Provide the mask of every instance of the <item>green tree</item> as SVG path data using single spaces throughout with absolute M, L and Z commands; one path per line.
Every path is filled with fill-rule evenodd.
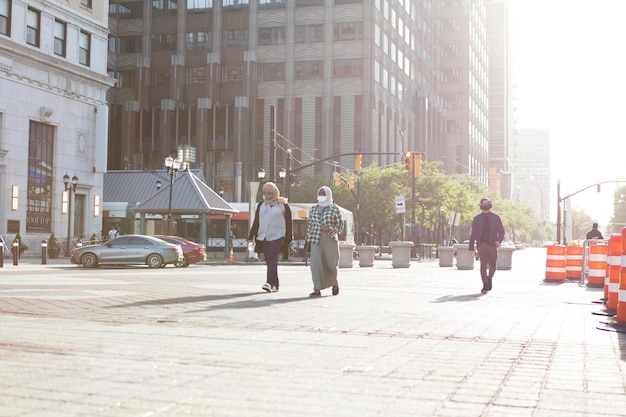
M 622 229 L 626 226 L 626 185 L 621 187 L 617 187 L 614 196 L 614 209 L 613 215 L 610 220 L 608 230 L 611 233 L 621 233 Z
M 594 221 L 590 215 L 583 209 L 573 209 L 571 214 L 572 218 L 572 239 L 585 239 L 586 233 L 590 230 L 592 225 Z

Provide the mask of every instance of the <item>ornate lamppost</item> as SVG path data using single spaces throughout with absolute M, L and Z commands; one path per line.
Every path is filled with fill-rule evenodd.
M 172 201 L 173 185 L 174 179 L 181 166 L 181 161 L 168 156 L 165 160 L 165 164 L 170 181 L 169 198 L 168 206 L 167 229 L 167 234 L 171 236 L 172 211 Z
M 72 193 L 75 194 L 78 182 L 78 178 L 75 173 L 71 180 L 70 184 L 70 178 L 66 171 L 66 173 L 63 177 L 63 181 L 65 190 L 68 194 L 68 229 L 67 236 L 66 253 L 68 257 L 71 249 L 71 234 L 72 212 Z

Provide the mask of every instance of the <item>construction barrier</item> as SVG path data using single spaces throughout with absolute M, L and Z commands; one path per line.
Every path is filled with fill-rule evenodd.
M 566 247 L 563 245 L 555 244 L 547 247 L 546 269 L 545 278 L 546 281 L 564 281 L 566 278 Z
M 623 242 L 621 233 L 612 233 L 609 239 L 607 262 L 607 269 L 608 273 L 605 281 L 605 285 L 604 289 L 606 302 L 605 307 L 611 310 L 616 310 L 617 308 L 619 287 L 621 270 L 621 262 Z
M 591 240 L 586 240 L 585 243 L 587 249 L 585 258 L 586 260 L 585 268 L 587 281 L 587 285 L 592 286 L 604 286 L 604 282 L 606 277 L 606 269 L 608 254 L 608 245 L 606 240 L 593 239 Z
M 622 248 L 621 257 L 620 274 L 618 296 L 618 301 L 616 318 L 617 322 L 626 323 L 626 227 L 624 227 L 621 232 L 622 238 Z
M 566 253 L 566 279 L 580 279 L 582 274 L 583 258 L 583 247 L 577 245 L 567 246 Z

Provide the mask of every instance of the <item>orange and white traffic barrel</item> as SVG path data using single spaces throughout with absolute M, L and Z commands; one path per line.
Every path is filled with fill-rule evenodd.
M 563 245 L 555 244 L 547 247 L 546 269 L 545 278 L 546 281 L 564 281 L 566 278 L 566 247 Z
M 581 279 L 583 260 L 583 250 L 582 246 L 573 245 L 567 246 L 566 253 L 566 279 Z
M 607 258 L 607 267 L 608 275 L 605 281 L 605 297 L 607 301 L 605 305 L 607 309 L 613 310 L 617 309 L 619 286 L 621 270 L 621 262 L 623 242 L 622 243 L 622 233 L 612 233 L 608 242 L 609 250 Z
M 626 323 L 626 227 L 624 227 L 621 232 L 622 238 L 622 248 L 620 272 L 617 309 L 616 318 L 617 322 Z
M 608 254 L 608 246 L 605 241 L 600 241 L 596 242 L 593 240 L 589 240 L 589 255 L 587 259 L 587 266 L 588 270 L 587 285 L 594 286 L 604 286 L 604 282 L 606 277 L 606 269 Z

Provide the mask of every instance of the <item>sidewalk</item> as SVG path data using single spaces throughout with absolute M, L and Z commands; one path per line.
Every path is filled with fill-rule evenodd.
M 311 286 L 309 269 L 301 264 L 280 264 L 281 289 L 277 294 L 261 292 L 265 271 L 264 263 L 210 264 L 152 270 L 143 267 L 82 269 L 61 258 L 45 266 L 30 258 L 16 267 L 6 262 L 0 273 L 0 416 L 379 416 L 626 416 L 626 335 L 597 329 L 606 317 L 595 315 L 603 306 L 593 303 L 603 295 L 601 289 L 578 286 L 578 282 L 544 283 L 545 249 L 529 249 L 513 253 L 513 269 L 496 273 L 493 292 L 481 296 L 478 264 L 470 271 L 439 267 L 437 261 L 413 262 L 410 268 L 392 268 L 390 260 L 376 260 L 373 268 L 340 268 L 340 294 L 334 298 L 327 289 L 322 298 L 308 298 Z

